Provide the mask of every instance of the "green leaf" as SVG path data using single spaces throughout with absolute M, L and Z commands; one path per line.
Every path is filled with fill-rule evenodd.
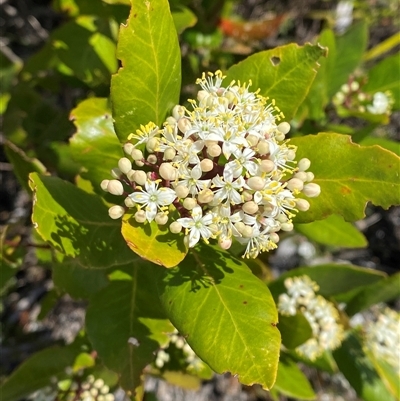
M 377 145 L 394 153 L 398 156 L 400 156 L 400 143 L 384 138 L 368 136 L 364 137 L 359 143 L 364 146 L 370 146 Z
M 366 247 L 368 243 L 364 235 L 352 224 L 345 221 L 341 216 L 335 215 L 331 215 L 326 219 L 304 224 L 296 224 L 295 227 L 296 231 L 304 235 L 310 239 L 318 243 L 328 245 L 349 248 L 359 248 Z
M 112 73 L 116 72 L 117 68 L 117 61 L 115 55 L 116 48 L 115 44 L 111 38 L 111 34 L 107 20 L 85 15 L 66 23 L 51 35 L 54 52 L 65 65 L 68 68 L 73 72 L 73 75 L 86 84 L 93 87 L 103 84 L 108 84 Z
M 382 92 L 391 91 L 394 100 L 393 109 L 396 110 L 400 109 L 400 83 L 399 79 L 400 63 L 400 52 L 384 59 L 370 70 L 368 76 L 368 83 L 362 88 L 365 92 L 373 94 L 379 91 Z
M 110 178 L 110 170 L 118 165 L 118 161 L 123 155 L 120 143 L 114 131 L 111 114 L 107 98 L 91 98 L 83 101 L 71 113 L 71 117 L 77 129 L 76 133 L 70 140 L 71 153 L 74 159 L 82 166 L 83 170 L 81 176 L 92 183 L 95 192 L 104 194 L 100 187 L 101 180 Z
M 351 301 L 347 304 L 346 313 L 350 316 L 375 304 L 392 300 L 400 297 L 400 273 L 396 273 L 396 274 L 372 284 L 363 287 Z
M 316 396 L 307 378 L 294 361 L 286 354 L 282 353 L 279 361 L 277 378 L 274 387 L 277 390 L 287 396 L 299 400 L 314 400 Z
M 365 50 L 368 42 L 368 26 L 366 21 L 359 21 L 350 28 L 344 35 L 337 37 L 336 42 L 336 55 L 332 69 L 328 80 L 329 86 L 328 96 L 331 98 L 348 79 L 351 74 L 361 62 Z
M 218 373 L 229 371 L 239 377 L 240 382 L 248 386 L 258 382 L 265 389 L 271 388 L 275 381 L 279 356 L 280 342 L 280 335 L 276 326 L 278 319 L 276 308 L 268 289 L 260 280 L 255 277 L 244 263 L 227 253 L 202 243 L 197 249 L 192 251 L 177 268 L 161 271 L 157 282 L 160 298 L 169 318 L 199 357 Z
M 120 32 L 117 51 L 117 55 L 123 65 L 113 77 L 111 83 L 111 94 L 116 132 L 121 141 L 125 141 L 130 133 L 134 132 L 142 124 L 146 124 L 151 121 L 160 126 L 163 122 L 167 113 L 179 100 L 181 76 L 180 65 L 180 50 L 176 31 L 167 0 L 156 0 L 146 1 L 132 0 L 132 8 L 126 25 L 122 25 Z
M 183 32 L 185 30 L 190 27 L 192 27 L 196 24 L 197 20 L 197 17 L 189 8 L 182 6 L 175 8 L 172 9 L 172 15 L 176 30 L 179 34 Z
M 72 366 L 79 351 L 75 344 L 62 347 L 51 347 L 36 353 L 21 364 L 6 380 L 0 387 L 1 401 L 17 401 L 28 396 L 35 391 L 49 385 L 55 376 L 58 380 L 65 376 L 65 369 Z
M 276 280 L 272 282 L 268 285 L 276 301 L 281 293 L 286 292 L 284 284 L 284 280 L 289 277 L 295 277 L 307 275 L 320 286 L 318 293 L 325 297 L 336 296 L 367 285 L 377 283 L 384 280 L 385 274 L 374 270 L 351 265 L 333 264 L 327 264 L 318 266 L 302 267 L 291 270 L 282 275 Z
M 308 321 L 305 316 L 301 313 L 297 313 L 296 315 L 292 316 L 279 315 L 279 319 L 278 328 L 281 334 L 282 338 L 282 342 L 285 347 L 289 349 L 293 349 L 299 346 L 311 338 L 312 334 L 312 329 Z
M 270 50 L 260 52 L 250 56 L 243 61 L 233 66 L 228 70 L 226 81 L 228 84 L 233 80 L 239 80 L 243 83 L 248 82 L 251 78 L 252 84 L 252 90 L 256 90 L 260 87 L 260 94 L 276 101 L 276 104 L 284 114 L 286 120 L 290 120 L 294 115 L 297 109 L 305 98 L 317 72 L 319 58 L 326 55 L 326 49 L 319 46 L 315 46 L 308 44 L 301 47 L 296 44 L 290 44 Z
M 42 237 L 59 251 L 67 256 L 77 258 L 77 262 L 81 265 L 88 268 L 105 268 L 133 262 L 139 258 L 129 250 L 122 238 L 120 232 L 120 222 L 109 218 L 107 208 L 98 196 L 89 194 L 67 182 L 55 177 L 40 176 L 34 173 L 30 175 L 31 187 L 34 192 L 34 200 L 32 220 L 36 229 Z
M 369 401 L 390 401 L 395 400 L 386 388 L 373 366 L 371 362 L 365 354 L 358 339 L 354 334 L 350 334 L 343 342 L 341 347 L 332 353 L 340 370 L 353 387 L 357 394 L 362 400 Z
M 102 270 L 91 270 L 83 268 L 73 261 L 67 261 L 60 263 L 53 263 L 52 268 L 52 278 L 55 285 L 61 290 L 68 293 L 72 297 L 76 299 L 88 299 L 101 289 L 107 286 L 108 282 L 106 273 Z
M 167 333 L 173 332 L 174 328 L 166 318 L 156 294 L 155 281 L 157 267 L 145 262 L 139 262 L 134 266 L 129 266 L 131 277 L 116 281 L 112 281 L 110 285 L 93 296 L 90 301 L 86 317 L 87 333 L 92 344 L 107 367 L 120 374 L 120 382 L 124 389 L 134 391 L 141 383 L 142 369 L 154 360 L 155 353 L 161 346 L 165 346 L 168 341 Z
M 28 157 L 25 152 L 9 141 L 5 140 L 4 149 L 8 160 L 13 166 L 13 171 L 22 187 L 29 192 L 30 190 L 28 182 L 29 177 L 29 173 L 34 172 L 45 174 L 46 170 L 45 166 L 37 159 Z
M 167 226 L 160 226 L 154 221 L 147 224 L 137 223 L 131 213 L 127 213 L 123 216 L 122 223 L 122 235 L 130 249 L 141 257 L 154 263 L 168 268 L 175 267 L 183 260 L 189 250 L 184 243 L 184 237 L 181 235 L 172 234 Z
M 305 223 L 326 218 L 332 214 L 342 215 L 346 221 L 353 221 L 361 219 L 365 216 L 365 205 L 369 200 L 375 205 L 385 208 L 400 203 L 400 183 L 398 177 L 398 173 L 400 169 L 400 158 L 392 153 L 378 146 L 365 147 L 352 143 L 350 136 L 332 133 L 319 133 L 321 134 L 294 138 L 290 142 L 298 147 L 297 154 L 298 159 L 305 157 L 311 160 L 311 170 L 315 175 L 315 182 L 321 186 L 321 194 L 316 198 L 308 199 L 311 205 L 310 210 L 297 214 L 295 223 Z
M 370 49 L 365 53 L 363 58 L 365 62 L 373 59 L 379 57 L 388 52 L 400 44 L 400 32 L 397 32 L 391 36 Z

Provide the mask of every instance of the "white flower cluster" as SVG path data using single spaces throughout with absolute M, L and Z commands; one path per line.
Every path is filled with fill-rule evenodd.
M 383 313 L 380 313 L 376 322 L 371 322 L 367 325 L 366 332 L 366 345 L 367 349 L 372 351 L 374 355 L 377 359 L 382 359 L 394 367 L 400 376 L 400 313 L 390 309 L 386 308 Z
M 319 290 L 319 286 L 307 276 L 287 278 L 284 282 L 287 292 L 279 296 L 278 311 L 283 315 L 294 316 L 297 312 L 301 312 L 306 318 L 312 329 L 312 337 L 295 349 L 299 354 L 306 357 L 311 360 L 315 360 L 319 356 L 326 350 L 331 350 L 337 348 L 342 341 L 344 332 L 343 327 L 339 322 L 339 315 L 337 310 L 331 302 L 328 301 L 323 297 L 314 293 Z
M 204 366 L 204 362 L 199 358 L 197 356 L 190 346 L 186 341 L 183 336 L 179 335 L 178 331 L 176 329 L 170 336 L 170 344 L 173 344 L 176 348 L 181 349 L 185 357 L 185 362 L 189 371 L 200 371 Z M 158 351 L 156 356 L 155 365 L 160 369 L 170 360 L 170 356 L 164 348 Z
M 150 123 L 130 135 L 123 149 L 128 157 L 121 158 L 116 169 L 112 171 L 114 179 L 101 182 L 102 188 L 110 194 L 125 196 L 125 206 L 112 206 L 109 210 L 110 218 L 120 218 L 128 208 L 135 208 L 134 219 L 140 223 L 155 221 L 159 225 L 168 224 L 172 233 L 186 232 L 185 239 L 189 247 L 194 247 L 202 237 L 205 242 L 214 237 L 223 249 L 229 249 L 234 238 L 246 246 L 245 256 L 255 258 L 260 252 L 275 249 L 279 240 L 278 230 L 289 231 L 293 229 L 292 219 L 297 212 L 309 210 L 309 202 L 297 196 L 300 192 L 309 197 L 319 196 L 320 187 L 313 182 L 314 174 L 308 171 L 311 162 L 305 158 L 295 163 L 296 147 L 289 145 L 285 137 L 291 126 L 286 122 L 277 123 L 283 115 L 276 106 L 267 103 L 267 98 L 249 90 L 250 84 L 221 86 L 224 78 L 219 70 L 196 81 L 201 87 L 197 94 L 197 101 L 191 100 L 192 110 L 179 105 L 175 106 L 172 116 L 168 117 L 162 129 Z M 175 208 L 180 216 L 173 221 L 170 213 L 171 207 Z

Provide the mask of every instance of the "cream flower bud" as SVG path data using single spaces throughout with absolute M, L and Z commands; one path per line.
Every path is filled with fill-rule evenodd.
M 146 214 L 144 210 L 139 210 L 135 213 L 134 217 L 136 222 L 140 223 L 144 223 L 146 220 Z
M 168 163 L 163 163 L 160 165 L 159 172 L 160 176 L 164 179 L 169 181 L 173 181 L 174 180 L 178 177 L 178 173 L 177 169 L 172 166 L 172 164 Z
M 136 171 L 132 169 L 129 171 L 128 171 L 126 175 L 129 181 L 133 182 L 134 180 L 134 178 Z
M 287 214 L 281 213 L 276 217 L 276 220 L 280 222 L 280 223 L 284 223 L 288 221 L 288 217 L 285 215 Z
M 168 216 L 167 214 L 163 212 L 160 212 L 156 214 L 155 218 L 155 222 L 160 225 L 165 225 L 168 221 Z
M 275 167 L 275 163 L 272 161 L 268 159 L 266 159 L 261 161 L 260 166 L 261 171 L 268 173 L 272 171 Z
M 134 175 L 134 181 L 139 185 L 144 185 L 147 181 L 147 176 L 145 172 L 141 170 L 137 170 Z
M 258 204 L 253 201 L 248 201 L 243 204 L 242 209 L 245 213 L 252 214 L 256 213 L 258 210 Z
M 99 378 L 99 379 L 96 380 L 93 384 L 93 386 L 99 389 L 102 387 L 103 387 L 104 383 L 104 381 L 103 380 Z
M 143 167 L 144 166 L 144 162 L 140 160 L 136 160 L 135 163 L 135 165 L 139 167 Z
M 118 161 L 118 167 L 123 174 L 127 174 L 132 168 L 132 164 L 130 160 L 128 158 L 124 157 Z
M 250 201 L 253 199 L 253 195 L 248 191 L 246 190 L 242 192 L 242 195 L 245 202 Z
M 109 386 L 107 385 L 105 385 L 101 387 L 100 392 L 102 394 L 108 394 L 110 390 Z M 98 399 L 97 401 L 99 401 L 99 396 Z
M 126 207 L 131 208 L 135 206 L 135 203 L 129 196 L 125 198 L 124 202 Z
M 152 154 L 150 154 L 147 158 L 147 162 L 154 165 L 155 164 L 156 164 L 158 160 L 157 159 L 156 155 Z
M 304 212 L 308 210 L 309 210 L 310 206 L 309 202 L 307 200 L 300 198 L 298 199 L 296 199 L 296 206 L 298 210 Z
M 291 161 L 295 159 L 296 153 L 297 152 L 293 149 L 289 149 L 287 153 L 287 159 Z
M 239 233 L 242 233 L 243 229 L 246 227 L 244 223 L 240 221 L 234 224 L 234 225 L 236 229 L 237 229 Z
M 132 155 L 131 154 L 134 149 L 134 145 L 132 143 L 128 142 L 124 144 L 123 148 L 124 152 L 128 155 Z
M 198 197 L 198 202 L 203 203 L 208 203 L 212 201 L 214 197 L 214 195 L 213 191 L 208 188 L 207 188 L 199 192 L 197 199 Z
M 177 121 L 174 117 L 170 116 L 168 118 L 167 116 L 166 122 L 167 124 L 165 125 L 175 126 L 176 123 L 177 125 Z
M 185 115 L 185 107 L 184 107 L 180 105 L 175 105 L 172 111 L 172 115 L 177 121 L 182 117 Z
M 304 182 L 301 180 L 297 178 L 293 178 L 289 180 L 286 187 L 292 191 L 300 191 L 302 190 L 304 186 Z
M 246 137 L 247 142 L 251 145 L 249 146 L 256 146 L 258 144 L 259 140 L 260 139 L 256 136 L 251 134 Z
M 208 153 L 210 157 L 216 157 L 220 156 L 220 155 L 222 151 L 221 147 L 217 144 L 213 144 L 207 148 L 207 153 Z
M 214 167 L 214 163 L 209 159 L 203 159 L 202 161 L 201 159 L 200 165 L 201 169 L 203 172 L 207 172 L 211 171 Z
M 275 244 L 279 242 L 280 239 L 278 234 L 275 232 L 274 232 L 270 234 L 270 239 L 274 244 L 275 242 Z
M 351 92 L 352 91 L 354 92 L 358 90 L 360 86 L 358 82 L 357 81 L 353 81 L 350 85 Z
M 256 176 L 254 177 L 252 177 L 247 180 L 247 185 L 252 189 L 258 191 L 263 189 L 265 185 L 265 181 L 263 178 Z
M 298 163 L 297 165 L 299 169 L 300 172 L 304 172 L 309 169 L 310 165 L 311 165 L 311 161 L 310 160 L 306 158 L 302 158 Z
M 182 185 L 179 185 L 174 188 L 176 194 L 178 198 L 183 199 L 187 197 L 189 193 L 189 189 L 186 187 Z
M 321 190 L 319 185 L 315 183 L 309 183 L 305 185 L 302 192 L 307 196 L 311 198 L 313 197 L 317 197 L 320 194 Z
M 100 184 L 101 189 L 104 191 L 108 192 L 108 188 L 107 190 L 108 184 L 110 180 L 106 179 L 104 180 L 102 180 L 102 182 Z
M 141 150 L 135 148 L 135 149 L 132 150 L 131 155 L 132 159 L 135 161 L 142 160 L 144 158 L 143 154 Z
M 306 181 L 309 182 L 313 181 L 315 177 L 313 173 L 311 172 L 306 172 Z
M 203 101 L 202 100 L 207 98 L 209 95 L 209 93 L 207 91 L 203 90 L 199 90 L 197 94 L 197 98 L 199 101 Z
M 112 194 L 115 195 L 121 195 L 124 193 L 124 189 L 122 183 L 118 180 L 110 180 L 108 183 L 107 187 L 107 191 Z
M 190 120 L 187 118 L 183 117 L 178 120 L 178 127 L 180 131 L 184 134 L 190 129 L 192 128 L 192 126 Z
M 261 140 L 263 141 L 259 141 L 259 143 L 257 145 L 257 149 L 259 154 L 261 155 L 265 155 L 269 153 L 270 153 L 270 148 L 268 142 Z
M 253 228 L 250 226 L 245 225 L 242 230 L 241 232 L 242 236 L 246 238 L 250 238 L 253 234 Z
M 146 148 L 148 152 L 152 153 L 157 151 L 159 150 L 159 146 L 160 142 L 158 138 L 153 137 L 151 138 L 150 138 L 146 144 Z
M 111 171 L 111 176 L 114 178 L 119 179 L 122 175 L 122 173 L 119 168 L 113 168 Z
M 182 230 L 182 225 L 178 222 L 175 221 L 170 224 L 169 228 L 171 232 L 171 233 L 176 234 L 180 233 Z
M 115 206 L 110 207 L 108 211 L 109 216 L 113 219 L 118 219 L 124 215 L 125 211 L 125 209 L 121 206 L 117 205 L 113 205 Z
M 170 147 L 165 149 L 163 157 L 164 160 L 172 160 L 176 155 L 176 150 Z
M 220 237 L 218 240 L 218 244 L 222 249 L 226 250 L 230 248 L 232 244 L 232 239 L 230 238 Z
M 115 398 L 113 394 L 111 393 L 107 394 L 105 396 L 105 401 L 115 401 Z
M 207 140 L 207 138 L 204 142 L 204 143 L 207 148 L 211 146 L 211 145 L 218 144 L 218 142 L 214 140 Z
M 193 198 L 185 198 L 183 202 L 183 207 L 188 210 L 191 210 L 197 206 L 197 203 L 195 199 Z
M 288 232 L 293 230 L 293 224 L 290 222 L 284 222 L 286 223 L 281 223 L 281 230 L 284 231 Z
M 280 132 L 285 135 L 288 133 L 289 133 L 290 129 L 291 128 L 289 123 L 285 122 L 283 122 L 279 124 L 278 127 L 277 127 Z
M 303 181 L 304 183 L 307 179 L 307 173 L 306 173 L 302 171 L 298 172 L 294 175 L 294 178 L 297 178 Z

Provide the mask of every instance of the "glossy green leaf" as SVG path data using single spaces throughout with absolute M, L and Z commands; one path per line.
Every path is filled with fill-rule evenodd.
M 65 369 L 72 366 L 76 357 L 80 351 L 74 344 L 62 347 L 50 347 L 33 355 L 21 364 L 0 386 L 1 401 L 17 401 L 26 397 L 37 390 L 48 386 L 53 378 L 62 379 L 65 375 Z
M 361 399 L 367 401 L 395 401 L 394 397 L 388 391 L 374 368 L 371 362 L 364 352 L 358 338 L 354 334 L 350 334 L 343 342 L 341 347 L 332 353 L 340 370 L 349 382 Z
M 76 299 L 89 299 L 94 294 L 103 288 L 107 286 L 108 282 L 106 273 L 102 270 L 96 270 L 84 268 L 73 261 L 66 261 L 61 263 L 53 263 L 52 268 L 52 278 L 55 286 L 64 292 L 66 292 L 72 297 Z
M 313 368 L 332 374 L 337 373 L 338 369 L 335 361 L 330 351 L 326 351 L 315 360 L 311 360 L 298 354 L 296 350 L 287 350 L 286 352 L 295 360 Z
M 391 152 L 378 146 L 365 147 L 352 143 L 350 136 L 332 133 L 321 133 L 292 139 L 290 143 L 298 146 L 297 155 L 298 160 L 304 157 L 311 159 L 311 170 L 315 175 L 315 182 L 321 186 L 321 194 L 316 198 L 308 199 L 311 205 L 310 210 L 297 214 L 295 223 L 305 223 L 325 218 L 332 214 L 342 215 L 346 221 L 353 221 L 361 219 L 365 216 L 365 206 L 369 200 L 375 205 L 385 208 L 400 203 L 400 183 L 399 179 L 400 163 L 400 158 Z
M 228 71 L 225 81 L 228 85 L 231 80 L 239 80 L 243 83 L 252 80 L 252 85 L 251 89 L 255 91 L 260 87 L 260 94 L 276 101 L 276 104 L 285 115 L 285 119 L 290 120 L 294 115 L 297 109 L 306 96 L 317 72 L 319 65 L 317 62 L 322 56 L 326 55 L 326 49 L 319 46 L 315 46 L 308 44 L 301 47 L 296 44 L 291 44 L 260 52 L 250 56 L 246 59 L 233 66 Z
M 51 35 L 54 52 L 58 57 L 73 73 L 73 75 L 89 86 L 93 87 L 102 84 L 108 84 L 112 73 L 116 72 L 117 68 L 117 60 L 115 56 L 116 46 L 112 39 L 107 21 L 93 16 L 85 15 L 66 23 Z
M 379 57 L 388 52 L 400 44 L 400 32 L 397 32 L 391 36 L 372 48 L 367 51 L 364 55 L 364 61 L 368 61 L 373 59 Z
M 400 64 L 400 52 L 385 58 L 370 70 L 368 76 L 368 83 L 362 88 L 368 93 L 374 94 L 379 91 L 381 92 L 390 91 L 392 94 L 394 102 L 393 107 L 394 111 L 400 109 L 400 82 L 399 78 Z
M 333 67 L 328 80 L 329 86 L 328 94 L 330 98 L 339 90 L 342 85 L 346 83 L 350 75 L 361 62 L 368 42 L 368 26 L 366 21 L 359 21 L 352 26 L 345 34 L 336 38 L 336 55 Z
M 70 139 L 71 152 L 73 157 L 82 167 L 81 177 L 92 183 L 95 192 L 104 194 L 100 187 L 100 184 L 102 180 L 111 178 L 110 174 L 110 170 L 118 165 L 118 161 L 123 155 L 120 143 L 114 131 L 111 114 L 108 104 L 108 100 L 104 98 L 90 98 L 80 103 L 76 109 L 72 110 L 70 118 L 73 120 L 77 130 L 76 134 Z
M 316 396 L 307 378 L 294 361 L 289 356 L 284 353 L 282 353 L 279 361 L 277 378 L 274 387 L 276 389 L 283 394 L 297 400 L 314 400 Z
M 117 55 L 121 61 L 122 65 L 117 74 L 113 76 L 111 84 L 111 94 L 116 132 L 121 141 L 125 141 L 130 133 L 134 132 L 142 124 L 146 124 L 151 121 L 158 125 L 162 125 L 167 113 L 179 100 L 181 78 L 180 63 L 180 51 L 176 31 L 167 0 L 153 0 L 147 1 L 133 0 L 130 15 L 126 24 L 121 27 L 118 44 Z
M 370 146 L 377 145 L 394 153 L 398 156 L 400 156 L 400 143 L 395 141 L 384 138 L 368 136 L 364 137 L 359 143 L 364 146 Z
M 367 246 L 368 242 L 364 235 L 352 224 L 345 221 L 341 216 L 335 215 L 331 215 L 323 220 L 319 220 L 305 224 L 296 224 L 295 227 L 296 231 L 304 235 L 308 238 L 318 243 L 328 245 L 349 248 L 358 248 Z
M 188 252 L 188 248 L 184 243 L 184 239 L 183 235 L 172 234 L 167 225 L 163 226 L 158 225 L 154 222 L 144 224 L 136 222 L 132 214 L 127 213 L 123 216 L 122 223 L 122 234 L 129 248 L 141 257 L 154 263 L 169 268 L 177 266 L 184 258 Z
M 179 34 L 183 32 L 185 30 L 190 27 L 192 27 L 196 24 L 197 20 L 197 17 L 189 8 L 182 6 L 172 9 L 172 15 L 175 26 L 178 33 Z
M 157 267 L 145 262 L 137 262 L 135 266 L 130 266 L 131 277 L 111 282 L 109 286 L 99 292 L 91 298 L 86 317 L 86 325 L 89 338 L 93 346 L 108 368 L 112 369 L 120 375 L 120 382 L 124 389 L 134 391 L 141 383 L 142 369 L 154 360 L 155 353 L 161 346 L 165 346 L 168 341 L 167 333 L 173 332 L 174 328 L 166 318 L 158 299 L 156 295 L 155 284 L 156 271 Z
M 392 300 L 400 297 L 400 273 L 397 273 L 389 277 L 364 287 L 357 294 L 347 305 L 346 310 L 346 314 L 352 315 L 375 304 Z
M 242 261 L 233 257 L 229 254 L 213 247 L 201 244 L 187 256 L 177 268 L 161 271 L 157 282 L 160 299 L 170 319 L 199 357 L 218 373 L 229 372 L 238 376 L 241 383 L 248 385 L 259 383 L 266 389 L 271 388 L 275 381 L 279 356 L 280 342 L 280 335 L 276 326 L 278 319 L 276 308 L 268 289 L 260 280 L 256 278 Z
M 109 218 L 107 208 L 98 196 L 89 194 L 67 182 L 55 177 L 40 176 L 34 173 L 30 175 L 31 187 L 34 192 L 34 200 L 32 220 L 36 229 L 42 237 L 64 255 L 77 258 L 77 262 L 81 265 L 88 268 L 105 268 L 132 262 L 139 258 L 128 249 L 120 233 L 120 221 L 116 221 Z
M 276 301 L 281 293 L 286 292 L 284 284 L 284 280 L 289 277 L 296 277 L 304 275 L 308 276 L 320 286 L 318 293 L 325 297 L 334 296 L 345 293 L 358 288 L 360 289 L 367 285 L 377 283 L 384 280 L 385 274 L 375 270 L 350 265 L 338 264 L 328 264 L 306 267 L 302 267 L 288 271 L 282 275 L 276 280 L 272 282 L 268 285 Z
M 285 347 L 289 349 L 293 349 L 299 346 L 308 340 L 312 335 L 312 330 L 310 325 L 308 321 L 302 313 L 298 313 L 293 316 L 289 316 L 279 315 L 279 321 L 278 328 L 281 334 L 282 338 L 282 342 Z

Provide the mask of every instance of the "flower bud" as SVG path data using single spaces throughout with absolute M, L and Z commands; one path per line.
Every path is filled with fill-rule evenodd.
M 158 138 L 154 137 L 153 137 L 149 139 L 146 144 L 146 148 L 149 153 L 152 153 L 158 151 L 159 149 L 160 140 Z
M 111 393 L 107 394 L 105 396 L 105 401 L 115 401 L 115 398 L 113 394 Z
M 163 159 L 166 160 L 172 160 L 176 155 L 176 150 L 170 147 L 165 149 Z
M 185 115 L 185 107 L 184 107 L 180 105 L 175 105 L 172 111 L 172 115 L 177 121 L 182 117 Z
M 212 201 L 214 197 L 214 195 L 213 191 L 207 188 L 198 193 L 198 201 L 201 203 L 208 203 Z
M 214 163 L 209 159 L 203 159 L 202 161 L 201 159 L 200 165 L 201 169 L 203 172 L 207 172 L 211 171 L 214 167 Z
M 139 185 L 144 185 L 147 181 L 147 176 L 145 172 L 141 170 L 137 170 L 134 175 L 134 181 Z
M 296 199 L 296 206 L 298 210 L 304 212 L 308 210 L 309 210 L 310 206 L 309 202 L 307 200 L 300 198 L 298 199 Z
M 124 144 L 123 148 L 124 152 L 128 155 L 132 155 L 131 154 L 134 149 L 134 145 L 132 143 L 128 142 Z
M 110 207 L 108 211 L 109 215 L 112 219 L 117 219 L 123 216 L 125 212 L 125 209 L 121 206 L 117 205 L 113 205 L 115 206 Z
M 130 160 L 128 158 L 124 157 L 118 161 L 118 167 L 123 174 L 127 174 L 132 168 L 132 164 Z
M 306 172 L 306 181 L 309 182 L 313 181 L 315 177 L 313 173 L 311 172 Z
M 155 218 L 155 222 L 160 225 L 165 225 L 168 221 L 168 216 L 167 214 L 163 212 L 160 212 L 156 214 Z
M 134 217 L 136 222 L 140 223 L 144 223 L 147 220 L 146 217 L 145 211 L 141 210 L 139 210 L 135 213 Z
M 275 163 L 272 161 L 268 159 L 266 159 L 261 161 L 260 166 L 261 171 L 268 173 L 275 169 Z
M 197 206 L 197 203 L 195 199 L 193 198 L 185 198 L 183 202 L 183 207 L 188 210 L 191 210 Z
M 293 224 L 290 222 L 284 222 L 286 223 L 281 223 L 281 230 L 284 231 L 288 232 L 293 230 Z
M 139 167 L 143 167 L 144 166 L 144 162 L 141 160 L 136 160 L 135 163 L 135 165 Z
M 274 244 L 275 242 L 275 244 L 279 242 L 280 239 L 279 236 L 276 232 L 272 232 L 274 233 L 270 233 L 270 239 Z
M 245 202 L 250 201 L 253 199 L 253 195 L 248 191 L 246 190 L 242 192 L 242 195 L 243 199 Z
M 158 160 L 157 159 L 156 155 L 152 154 L 150 154 L 147 158 L 147 162 L 151 164 L 156 164 Z
M 104 381 L 103 380 L 99 378 L 99 379 L 96 380 L 93 384 L 93 386 L 99 389 L 102 387 L 103 387 L 104 383 Z
M 200 102 L 201 101 L 209 96 L 209 93 L 207 91 L 203 90 L 199 90 L 197 94 L 197 98 Z
M 300 172 L 304 172 L 309 169 L 310 165 L 311 165 L 311 161 L 310 160 L 306 158 L 302 158 L 298 163 L 298 167 Z
M 252 177 L 247 180 L 247 185 L 252 189 L 256 191 L 262 190 L 263 189 L 265 185 L 265 181 L 263 178 L 256 176 Z
M 189 193 L 189 189 L 186 187 L 182 185 L 179 185 L 174 188 L 176 194 L 178 198 L 183 199 L 187 197 Z
M 346 94 L 349 93 L 350 89 L 349 85 L 347 84 L 343 84 L 341 87 L 341 91 Z
M 317 197 L 320 194 L 321 190 L 320 186 L 318 184 L 314 183 L 309 183 L 305 185 L 302 192 L 307 196 L 311 198 L 313 197 Z
M 207 148 L 207 152 L 210 157 L 216 157 L 220 156 L 220 155 L 222 151 L 221 147 L 217 144 L 212 144 Z
M 270 153 L 270 148 L 268 143 L 269 142 L 261 140 L 263 141 L 259 141 L 258 145 L 257 146 L 258 153 L 261 155 L 265 155 L 269 153 Z
M 230 248 L 232 244 L 232 240 L 231 238 L 221 237 L 218 240 L 218 244 L 222 249 L 226 250 Z
M 163 163 L 160 165 L 159 172 L 160 176 L 164 179 L 170 181 L 177 179 L 178 175 L 178 171 L 169 163 Z
M 258 210 L 259 209 L 258 204 L 253 201 L 248 201 L 243 204 L 242 209 L 245 213 L 251 214 L 255 214 Z
M 248 135 L 247 135 L 246 139 L 250 146 L 256 146 L 258 144 L 259 140 L 259 138 L 257 136 L 250 134 Z
M 296 154 L 296 150 L 292 149 L 289 149 L 287 153 L 287 159 L 291 161 L 295 159 Z
M 142 160 L 144 157 L 142 151 L 138 149 L 134 148 L 131 153 L 131 156 L 134 161 Z
M 182 225 L 178 222 L 175 221 L 170 224 L 169 228 L 171 232 L 171 233 L 176 234 L 180 233 L 182 230 Z
M 109 386 L 107 385 L 105 385 L 101 387 L 100 392 L 102 394 L 108 394 L 110 390 Z M 98 399 L 97 401 L 99 401 Z
M 177 125 L 177 121 L 174 117 L 170 116 L 168 117 L 167 117 L 166 121 L 166 125 L 175 126 L 176 123 Z
M 107 191 L 112 194 L 115 195 L 121 195 L 124 193 L 124 189 L 122 183 L 118 180 L 110 180 L 108 183 L 107 187 Z
M 303 189 L 304 183 L 303 181 L 297 178 L 291 178 L 287 183 L 287 188 L 291 190 L 292 191 L 300 191 Z
M 280 222 L 280 223 L 284 223 L 288 221 L 288 217 L 285 215 L 287 214 L 281 213 L 276 217 L 276 220 Z
M 248 238 L 252 237 L 253 233 L 253 228 L 250 226 L 245 225 L 242 230 L 241 233 L 243 237 Z
M 102 180 L 102 182 L 100 184 L 102 190 L 108 192 L 107 186 L 108 188 L 108 184 L 110 180 L 106 179 L 104 180 Z
M 240 221 L 234 224 L 234 225 L 238 232 L 241 233 L 242 233 L 243 229 L 246 227 L 244 223 Z
M 124 202 L 126 207 L 131 208 L 135 206 L 135 203 L 129 196 L 125 198 Z
M 350 87 L 351 91 L 356 92 L 359 88 L 360 86 L 358 82 L 357 81 L 353 81 L 350 85 Z
M 307 179 L 307 173 L 303 172 L 305 171 L 299 171 L 301 172 L 297 172 L 294 176 L 294 178 L 297 178 L 303 181 L 304 183 Z
M 183 117 L 178 120 L 178 127 L 180 131 L 184 134 L 190 129 L 192 128 L 192 126 L 190 120 L 187 118 Z
M 279 124 L 278 127 L 277 127 L 280 132 L 285 135 L 288 133 L 289 133 L 290 129 L 291 128 L 289 123 L 285 122 L 283 122 Z
M 129 181 L 133 182 L 134 180 L 134 178 L 136 171 L 132 169 L 129 171 L 128 171 L 126 175 Z

